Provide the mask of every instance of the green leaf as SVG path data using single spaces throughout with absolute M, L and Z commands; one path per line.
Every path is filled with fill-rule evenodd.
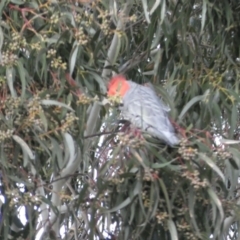
M 167 206 L 169 217 L 172 218 L 172 209 L 170 204 L 170 200 L 168 194 L 168 192 L 166 186 L 163 181 L 162 179 L 159 179 L 160 186 L 163 192 L 164 196 Z
M 180 121 L 181 121 L 183 117 L 192 106 L 198 102 L 203 100 L 204 96 L 202 94 L 201 96 L 197 96 L 193 98 L 185 105 L 178 118 L 179 120 Z
M 155 163 L 151 165 L 151 168 L 155 169 L 164 168 L 172 163 L 176 161 L 177 160 L 171 160 L 171 161 L 164 163 Z
M 35 159 L 35 157 L 32 151 L 26 142 L 20 137 L 16 135 L 14 135 L 12 136 L 15 141 L 20 145 L 23 151 L 25 151 L 30 159 L 33 160 Z
M 188 200 L 189 211 L 189 215 L 191 219 L 191 223 L 194 227 L 195 231 L 196 231 L 198 236 L 199 236 L 199 238 L 201 237 L 200 232 L 197 221 L 195 213 L 195 209 L 197 206 L 195 198 L 195 194 L 194 189 L 192 186 L 189 191 Z
M 235 104 L 233 104 L 231 112 L 231 122 L 230 120 L 231 126 L 229 134 L 229 137 L 232 138 L 234 133 L 235 128 L 236 130 L 237 122 L 237 117 L 238 119 L 237 115 L 238 113 L 237 108 Z
M 132 200 L 129 196 L 128 198 L 127 198 L 117 206 L 107 211 L 111 212 L 115 212 L 120 210 L 130 204 Z
M 142 3 L 144 12 L 145 18 L 148 24 L 152 23 L 151 22 L 149 16 L 148 8 L 148 4 L 147 0 L 142 0 Z
M 89 72 L 89 74 L 93 76 L 93 77 L 98 83 L 100 87 L 102 93 L 106 93 L 107 91 L 106 84 L 101 77 L 97 74 L 93 72 Z
M 17 61 L 17 67 L 19 74 L 21 82 L 22 87 L 21 85 L 22 92 L 21 95 L 23 97 L 25 97 L 26 87 L 27 83 L 26 82 L 26 68 L 25 70 L 22 63 L 19 59 L 19 61 Z
M 2 12 L 6 4 L 8 4 L 8 1 L 10 0 L 1 0 L 0 3 L 0 14 L 2 17 Z
M 81 46 L 79 46 L 77 41 L 75 41 L 73 45 L 73 47 L 70 55 L 69 62 L 69 66 L 70 70 L 69 71 L 71 76 L 72 76 L 74 68 L 75 68 L 76 61 L 77 59 L 78 51 L 80 47 Z
M 53 162 L 51 164 L 54 166 L 58 167 L 59 169 L 63 169 L 65 165 L 65 163 L 63 157 L 63 150 L 60 148 L 59 143 L 59 142 L 55 140 L 57 139 L 51 138 L 49 139 L 51 139 L 52 151 L 51 157 Z M 55 163 L 55 159 L 56 157 L 56 161 Z
M 226 181 L 225 177 L 221 170 L 218 167 L 213 161 L 213 160 L 208 157 L 203 153 L 198 153 L 198 154 L 200 158 L 200 160 L 202 160 L 208 164 L 211 168 L 211 169 L 215 171 L 222 180 L 224 182 Z
M 18 5 L 24 4 L 24 1 L 18 0 L 10 0 L 10 2 L 11 2 Z
M 212 190 L 214 189 L 208 188 L 208 193 L 211 199 L 217 207 L 219 211 L 220 215 L 220 222 L 222 222 L 224 218 L 224 214 L 221 201 L 219 199 L 215 192 Z
M 48 131 L 48 122 L 46 117 L 43 111 L 40 111 L 39 114 L 41 121 L 43 124 L 45 132 L 46 131 Z
M 59 102 L 55 100 L 45 99 L 47 100 L 42 100 L 39 102 L 43 105 L 50 106 L 56 106 L 63 107 L 69 110 L 74 112 L 74 110 L 70 107 L 64 103 Z
M 76 153 L 75 150 L 75 144 L 72 136 L 68 133 L 63 133 L 65 148 L 64 146 L 65 151 L 65 155 L 66 155 L 66 151 L 70 152 L 69 153 L 69 157 L 65 160 L 67 160 L 67 166 L 65 167 L 68 167 L 68 165 L 71 165 L 75 159 L 75 157 L 74 157 Z
M 234 166 L 236 163 L 235 169 L 240 169 L 240 152 L 239 150 L 235 148 L 229 147 L 229 151 L 232 155 L 233 159 L 235 163 Z
M 168 224 L 168 229 L 171 236 L 171 239 L 174 240 L 178 240 L 179 238 L 178 239 L 177 229 L 174 223 L 170 218 L 167 222 Z
M 150 15 L 152 15 L 158 7 L 160 5 L 161 1 L 162 0 L 159 0 L 155 1 L 155 2 L 152 7 L 150 11 L 149 10 Z M 162 4 L 165 4 L 165 0 L 164 3 Z
M 15 76 L 15 72 L 13 68 L 11 67 L 7 67 L 6 69 L 6 73 L 7 83 L 12 97 L 17 97 L 16 91 L 15 90 L 13 86 Z
M 4 40 L 4 37 L 3 32 L 1 26 L 0 29 L 0 61 L 2 61 L 2 59 L 1 52 Z
M 206 18 L 207 8 L 207 0 L 203 0 L 202 10 L 201 23 L 201 33 L 202 33 L 206 22 Z
M 164 20 L 166 16 L 166 0 L 162 0 L 161 3 L 161 12 L 160 19 L 160 23 L 161 25 Z

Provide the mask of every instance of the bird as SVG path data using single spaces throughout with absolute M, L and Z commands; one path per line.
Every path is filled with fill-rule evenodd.
M 179 144 L 179 139 L 171 122 L 170 122 L 168 114 L 171 109 L 158 97 L 152 85 L 141 85 L 134 82 L 126 79 L 125 75 L 116 75 L 109 80 L 108 87 L 108 91 L 107 93 L 108 97 L 114 97 L 119 96 L 121 100 L 121 105 L 119 106 L 121 113 L 123 119 L 129 121 L 135 127 L 147 132 L 152 136 L 157 138 L 166 143 L 167 145 L 172 146 Z

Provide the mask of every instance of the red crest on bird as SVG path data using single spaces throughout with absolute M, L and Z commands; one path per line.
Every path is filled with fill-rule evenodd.
M 108 85 L 108 96 L 114 96 L 119 95 L 123 97 L 126 93 L 129 90 L 130 86 L 126 79 L 123 75 L 117 75 L 113 77 L 112 77 Z

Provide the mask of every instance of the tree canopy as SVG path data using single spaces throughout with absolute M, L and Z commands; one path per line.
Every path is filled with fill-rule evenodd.
M 1 239 L 119 239 L 160 240 L 181 239 L 239 239 L 239 170 L 240 166 L 239 97 L 240 55 L 239 42 L 240 2 L 231 0 L 67 0 L 0 0 L 1 19 L 0 24 L 0 145 L 1 219 L 0 223 Z M 107 84 L 111 76 L 118 73 L 123 74 L 129 79 L 140 84 L 151 84 L 157 93 L 171 109 L 170 118 L 181 138 L 180 144 L 173 147 L 166 146 L 156 138 L 143 134 L 143 138 L 134 137 L 126 131 L 124 122 L 120 120 L 118 108 L 115 99 L 106 99 Z

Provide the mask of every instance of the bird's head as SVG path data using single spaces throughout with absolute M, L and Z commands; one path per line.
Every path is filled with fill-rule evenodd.
M 110 81 L 109 80 L 108 89 L 108 96 L 119 96 L 123 97 L 126 93 L 129 90 L 130 86 L 128 82 L 124 76 L 122 75 L 117 75 L 113 77 L 112 77 Z

